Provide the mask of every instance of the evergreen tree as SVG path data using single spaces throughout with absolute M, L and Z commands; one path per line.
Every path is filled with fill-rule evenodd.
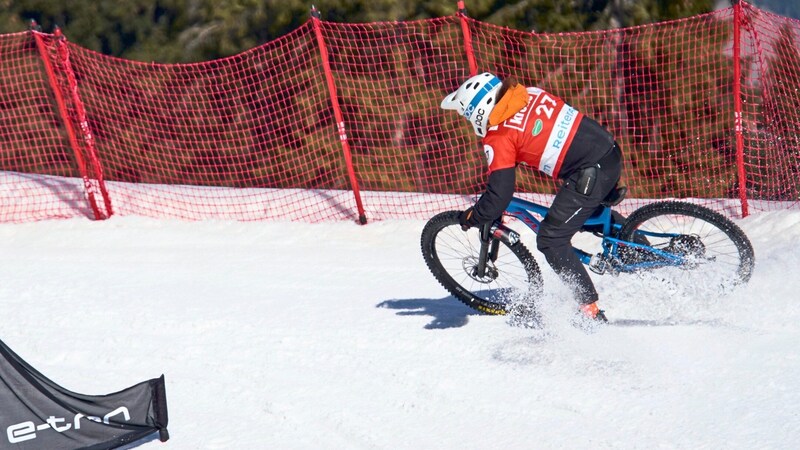
M 116 2 L 89 0 L 0 0 L 0 33 L 25 32 L 31 19 L 36 20 L 47 33 L 59 25 L 71 42 L 105 54 L 129 59 L 167 63 L 204 61 L 235 54 L 290 33 L 309 19 L 310 3 L 298 0 L 128 0 Z M 712 0 L 688 1 L 644 0 L 521 0 L 513 3 L 499 0 L 468 0 L 466 6 L 469 17 L 521 31 L 535 31 L 543 33 L 607 29 L 673 19 L 710 11 Z M 456 0 L 442 0 L 399 2 L 392 0 L 320 0 L 314 3 L 326 21 L 352 23 L 417 20 L 456 14 Z

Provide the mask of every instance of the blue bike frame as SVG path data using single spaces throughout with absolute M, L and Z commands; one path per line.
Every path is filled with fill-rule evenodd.
M 613 272 L 631 272 L 642 269 L 670 266 L 682 266 L 688 262 L 685 257 L 664 251 L 645 244 L 621 240 L 614 237 L 623 225 L 612 222 L 611 208 L 603 207 L 594 213 L 584 224 L 584 229 L 602 233 L 602 254 L 592 255 L 580 249 L 574 248 L 581 261 L 598 273 L 603 273 L 607 270 L 606 263 L 611 262 L 609 269 Z M 538 233 L 541 222 L 535 215 L 545 217 L 548 211 L 547 207 L 533 202 L 514 197 L 506 209 L 505 214 L 517 218 L 534 232 Z M 628 263 L 623 262 L 619 254 L 620 247 L 638 249 L 654 257 L 647 261 Z M 656 233 L 637 230 L 636 235 L 644 238 L 648 237 L 670 238 L 679 236 L 675 234 Z M 595 261 L 602 261 L 602 269 L 598 269 Z

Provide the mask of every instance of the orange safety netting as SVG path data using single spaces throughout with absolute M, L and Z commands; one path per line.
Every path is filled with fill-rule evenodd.
M 220 218 L 240 220 L 377 220 L 391 218 L 427 218 L 439 211 L 466 207 L 482 190 L 487 165 L 472 127 L 456 114 L 439 109 L 440 100 L 473 72 L 489 71 L 547 89 L 608 127 L 623 148 L 629 198 L 621 207 L 628 211 L 656 198 L 688 198 L 734 216 L 775 209 L 798 208 L 800 197 L 800 23 L 741 3 L 727 9 L 687 19 L 631 28 L 581 33 L 539 34 L 495 26 L 461 15 L 419 21 L 354 24 L 325 22 L 315 17 L 287 36 L 229 58 L 194 64 L 150 64 L 105 56 L 68 42 L 61 33 L 24 32 L 0 37 L 0 223 L 80 216 L 102 219 L 115 214 L 192 219 Z M 531 169 L 519 169 L 518 191 L 546 203 L 557 183 Z

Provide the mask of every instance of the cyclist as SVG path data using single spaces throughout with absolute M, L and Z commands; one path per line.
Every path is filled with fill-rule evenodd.
M 486 189 L 475 205 L 462 212 L 459 219 L 463 230 L 498 219 L 511 200 L 515 187 L 515 167 L 521 164 L 534 167 L 554 178 L 562 180 L 562 184 L 538 230 L 537 247 L 563 282 L 572 288 L 583 315 L 590 319 L 606 322 L 606 315 L 597 306 L 598 294 L 586 269 L 572 248 L 571 240 L 587 219 L 602 203 L 615 204 L 621 201 L 626 189 L 618 187 L 622 165 L 621 152 L 613 136 L 597 122 L 567 104 L 560 98 L 537 87 L 524 87 L 512 77 L 503 80 L 490 73 L 482 73 L 468 79 L 454 92 L 446 96 L 440 105 L 443 109 L 456 111 L 470 121 L 476 134 L 481 137 L 489 168 Z

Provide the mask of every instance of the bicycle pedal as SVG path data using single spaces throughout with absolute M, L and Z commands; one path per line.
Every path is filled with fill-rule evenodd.
M 598 274 L 602 275 L 609 269 L 609 265 L 607 261 L 599 254 L 592 256 L 590 260 L 588 265 L 589 269 Z

